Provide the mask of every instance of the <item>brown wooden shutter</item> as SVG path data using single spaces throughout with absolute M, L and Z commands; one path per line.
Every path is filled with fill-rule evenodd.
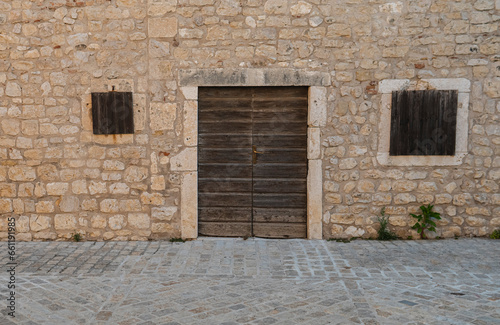
M 418 91 L 396 91 L 392 93 L 391 124 L 390 155 L 396 156 L 401 155 L 455 155 L 456 120 L 458 97 L 458 92 L 455 90 L 420 90 Z
M 98 93 L 92 93 L 92 107 L 93 129 L 93 134 L 129 134 L 134 133 L 133 114 L 133 101 L 131 92 L 102 92 Z

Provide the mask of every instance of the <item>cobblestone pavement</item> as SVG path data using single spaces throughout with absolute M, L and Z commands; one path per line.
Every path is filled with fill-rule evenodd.
M 184 243 L 156 242 L 39 242 L 17 243 L 18 265 L 16 271 L 16 319 L 6 316 L 7 281 L 6 271 L 0 275 L 0 297 L 3 302 L 0 324 L 287 324 L 500 324 L 500 241 L 477 239 L 378 242 L 360 240 L 347 243 L 302 240 L 228 239 L 204 238 Z M 8 257 L 4 253 L 2 261 L 6 263 Z

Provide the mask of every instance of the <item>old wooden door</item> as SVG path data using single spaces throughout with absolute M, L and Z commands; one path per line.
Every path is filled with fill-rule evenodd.
M 280 238 L 306 238 L 306 226 L 307 216 L 306 205 L 307 197 L 306 188 L 307 166 L 307 127 L 308 91 L 306 87 L 200 87 L 198 97 L 199 123 L 198 178 L 198 204 L 199 234 L 207 236 L 250 236 Z

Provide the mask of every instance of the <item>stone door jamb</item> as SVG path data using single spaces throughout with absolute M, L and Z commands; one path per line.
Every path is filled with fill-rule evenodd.
M 308 136 L 307 147 L 308 163 L 307 186 L 307 239 L 322 239 L 322 211 L 323 207 L 322 198 L 323 179 L 321 153 L 320 129 L 326 125 L 327 113 L 327 88 L 330 84 L 330 77 L 328 73 L 304 71 L 289 69 L 191 69 L 193 70 L 179 70 L 179 78 L 180 92 L 184 95 L 183 110 L 183 139 L 186 147 L 178 154 L 171 159 L 171 170 L 182 172 L 181 189 L 181 236 L 185 239 L 194 239 L 198 237 L 198 209 L 197 205 L 198 197 L 197 179 L 198 113 L 198 87 L 205 86 L 309 86 L 308 107 Z

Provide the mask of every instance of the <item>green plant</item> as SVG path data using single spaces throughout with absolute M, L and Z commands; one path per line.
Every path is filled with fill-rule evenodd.
M 72 238 L 73 241 L 78 242 L 79 242 L 83 239 L 81 234 L 79 233 L 73 233 L 71 238 Z
M 494 230 L 490 236 L 491 239 L 500 239 L 500 229 L 495 229 L 497 230 Z
M 385 216 L 385 207 L 383 207 L 380 212 L 381 216 L 377 217 L 378 223 L 379 221 L 380 226 L 378 230 L 378 235 L 377 239 L 380 240 L 386 241 L 387 240 L 393 240 L 397 239 L 397 235 L 389 230 L 388 227 L 388 217 Z
M 172 238 L 168 241 L 173 242 L 180 242 L 184 243 L 185 241 L 184 239 L 180 238 Z
M 435 232 L 436 224 L 433 219 L 440 220 L 441 218 L 439 213 L 432 211 L 433 205 L 430 204 L 426 206 L 424 205 L 420 206 L 420 209 L 423 213 L 419 215 L 413 214 L 409 214 L 414 218 L 418 220 L 412 228 L 417 230 L 421 237 L 421 239 L 426 239 L 427 237 L 425 233 L 426 230 Z

